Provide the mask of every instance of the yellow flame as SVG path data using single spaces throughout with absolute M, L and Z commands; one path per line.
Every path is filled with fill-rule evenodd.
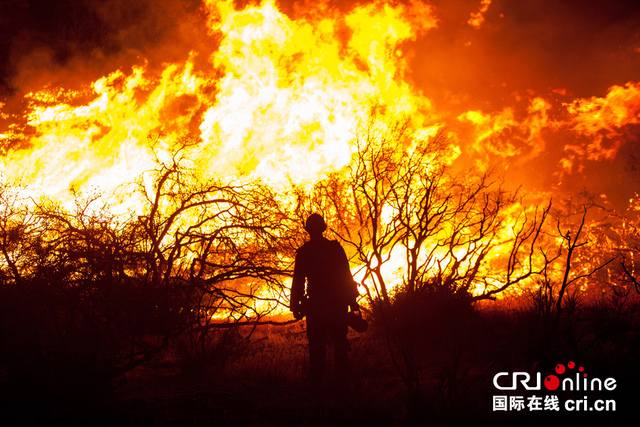
M 162 134 L 162 140 L 171 141 L 187 133 L 203 139 L 197 155 L 208 161 L 202 163 L 205 172 L 220 174 L 252 174 L 273 179 L 313 180 L 326 169 L 343 167 L 349 161 L 351 132 L 358 121 L 367 116 L 372 105 L 393 106 L 393 112 L 412 115 L 417 122 L 425 121 L 431 105 L 406 79 L 408 65 L 401 44 L 437 24 L 429 7 L 413 1 L 413 7 L 380 3 L 355 7 L 345 18 L 325 7 L 326 17 L 310 17 L 293 20 L 279 11 L 272 0 L 237 11 L 231 2 L 206 2 L 211 32 L 221 34 L 220 48 L 210 58 L 211 70 L 196 70 L 194 52 L 185 63 L 168 64 L 159 75 L 148 71 L 145 64 L 134 67 L 130 73 L 118 70 L 92 83 L 90 89 L 82 92 L 47 89 L 26 95 L 29 102 L 28 126 L 34 132 L 24 136 L 29 148 L 13 150 L 2 162 L 6 175 L 21 176 L 48 195 L 66 198 L 69 189 L 84 190 L 96 187 L 110 189 L 115 185 L 133 180 L 152 165 L 153 157 L 147 142 L 149 135 Z M 0 136 L 6 140 L 15 135 L 6 133 Z

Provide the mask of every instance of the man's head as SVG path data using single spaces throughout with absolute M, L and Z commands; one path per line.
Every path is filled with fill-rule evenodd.
M 325 222 L 322 216 L 317 213 L 313 213 L 307 218 L 305 226 L 305 230 L 311 235 L 321 235 L 325 231 L 327 227 Z

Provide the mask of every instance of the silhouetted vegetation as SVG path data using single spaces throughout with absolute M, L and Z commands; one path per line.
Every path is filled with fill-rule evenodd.
M 2 189 L 2 298 L 2 360 L 3 378 L 8 390 L 39 390 L 43 393 L 60 393 L 61 387 L 72 396 L 85 396 L 105 387 L 132 369 L 155 358 L 171 344 L 180 347 L 186 369 L 194 370 L 221 357 L 208 354 L 217 348 L 236 341 L 229 323 L 258 320 L 274 308 L 285 287 L 287 247 L 286 220 L 279 211 L 272 191 L 260 183 L 224 181 L 197 176 L 185 155 L 191 142 L 187 139 L 170 159 L 157 162 L 157 167 L 129 186 L 127 196 L 143 203 L 134 214 L 114 215 L 102 195 L 76 195 L 74 206 L 66 207 L 47 199 L 22 199 L 20 192 L 7 186 Z
M 447 161 L 455 148 L 443 133 L 417 138 L 406 121 L 383 125 L 370 123 L 355 134 L 355 155 L 347 171 L 331 174 L 308 188 L 297 186 L 284 190 L 243 176 L 231 179 L 205 176 L 197 160 L 197 141 L 185 137 L 168 156 L 157 155 L 155 167 L 132 183 L 123 184 L 116 194 L 75 194 L 71 205 L 33 195 L 28 189 L 3 183 L 0 195 L 0 386 L 4 399 L 1 408 L 9 420 L 52 418 L 80 410 L 79 422 L 106 417 L 106 423 L 158 424 L 256 424 L 263 418 L 276 425 L 328 425 L 339 421 L 405 423 L 509 423 L 512 419 L 491 412 L 492 378 L 497 371 L 524 370 L 574 359 L 609 376 L 637 378 L 635 363 L 640 351 L 637 284 L 629 257 L 616 272 L 608 255 L 585 254 L 596 233 L 586 229 L 586 209 L 577 224 L 552 213 L 550 201 L 538 208 L 526 206 L 518 194 L 509 194 L 488 175 L 455 174 Z M 304 388 L 306 357 L 303 323 L 269 318 L 287 302 L 295 250 L 304 239 L 302 220 L 313 211 L 323 212 L 330 230 L 348 252 L 355 275 L 365 292 L 360 298 L 372 325 L 365 335 L 351 334 L 354 392 L 350 406 Z M 585 295 L 580 286 L 605 274 L 599 295 Z M 153 396 L 152 380 L 165 384 L 156 399 L 135 397 L 139 390 Z M 618 245 L 613 252 L 627 254 L 636 247 Z
M 454 149 L 443 133 L 417 139 L 406 120 L 385 125 L 372 121 L 355 135 L 356 154 L 346 175 L 336 174 L 317 184 L 312 202 L 324 211 L 334 214 L 334 231 L 353 254 L 353 262 L 364 270 L 363 283 L 368 283 L 367 300 L 382 323 L 389 343 L 389 352 L 408 389 L 419 400 L 421 393 L 421 376 L 417 348 L 423 335 L 416 314 L 429 309 L 432 300 L 438 306 L 453 304 L 454 316 L 463 318 L 472 311 L 471 305 L 477 301 L 488 299 L 540 272 L 535 270 L 536 245 L 550 208 L 529 212 L 518 205 L 518 199 L 494 184 L 489 176 L 457 176 L 450 171 L 448 163 Z M 383 271 L 388 263 L 399 269 L 399 285 L 393 292 Z M 445 322 L 457 323 L 457 318 Z

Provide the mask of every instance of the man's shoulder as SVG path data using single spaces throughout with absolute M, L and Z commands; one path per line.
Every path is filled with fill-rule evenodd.
M 300 258 L 305 256 L 305 254 L 308 254 L 312 249 L 311 241 L 307 241 L 296 250 L 296 258 Z
M 311 241 L 307 241 L 299 247 L 298 248 L 296 252 L 301 253 L 299 252 L 303 252 L 309 249 Z
M 327 250 L 328 248 L 338 250 L 342 250 L 342 246 L 340 244 L 337 240 L 331 240 L 323 237 L 322 239 L 314 240 L 310 240 L 306 242 L 298 248 L 297 253 L 300 254 L 311 252 L 318 250 Z
M 334 248 L 343 250 L 341 249 L 343 249 L 341 244 L 336 240 L 329 240 L 327 239 L 329 245 L 330 245 Z

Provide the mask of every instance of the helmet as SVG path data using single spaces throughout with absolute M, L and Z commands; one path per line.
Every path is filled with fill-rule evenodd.
M 313 213 L 307 218 L 305 226 L 305 230 L 310 233 L 315 232 L 324 232 L 327 227 L 325 222 L 322 216 L 317 213 Z

